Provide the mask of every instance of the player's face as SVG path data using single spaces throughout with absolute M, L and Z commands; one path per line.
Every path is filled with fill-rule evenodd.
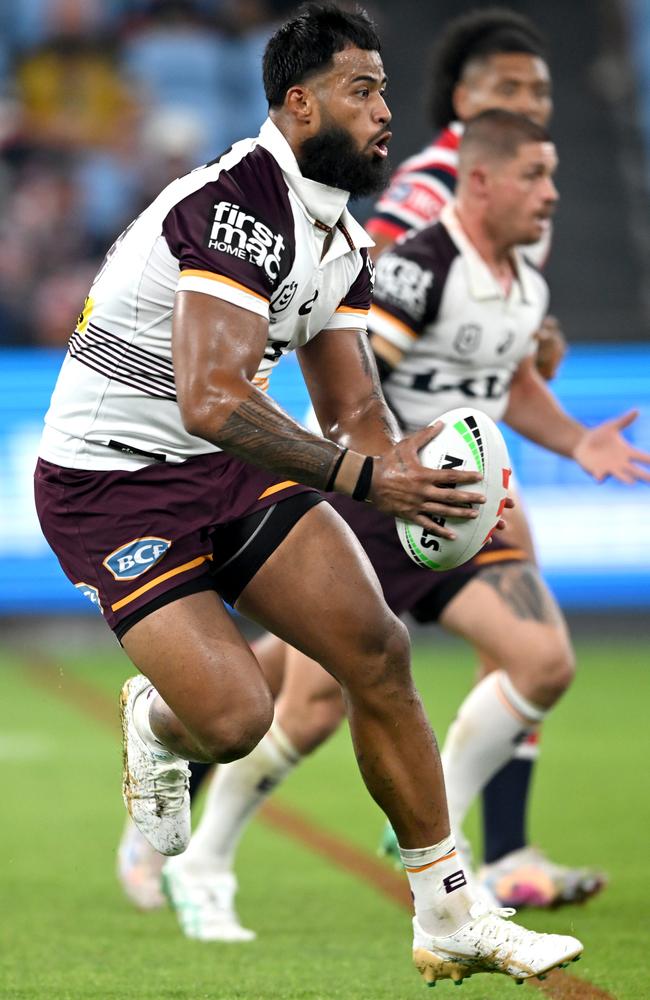
M 488 171 L 488 223 L 493 232 L 498 234 L 500 241 L 509 245 L 522 245 L 535 243 L 541 238 L 555 209 L 559 196 L 553 180 L 558 161 L 554 144 L 550 142 L 531 142 L 520 145 L 516 158 L 495 163 Z
M 454 105 L 459 119 L 465 121 L 486 110 L 498 109 L 519 113 L 543 126 L 548 123 L 553 109 L 550 74 L 546 63 L 538 57 L 523 53 L 500 53 L 470 64 L 466 68 L 461 82 L 454 91 Z
M 334 55 L 331 67 L 309 84 L 314 96 L 312 135 L 303 142 L 298 160 L 302 172 L 313 179 L 347 190 L 358 196 L 381 190 L 388 178 L 388 143 L 392 137 L 388 127 L 391 115 L 384 98 L 386 79 L 379 53 L 350 47 Z

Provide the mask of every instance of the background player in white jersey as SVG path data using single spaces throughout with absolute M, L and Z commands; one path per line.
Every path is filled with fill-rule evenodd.
M 495 107 L 516 112 L 547 126 L 553 109 L 552 88 L 545 38 L 529 18 L 508 8 L 491 7 L 465 13 L 447 23 L 436 40 L 431 68 L 430 119 L 436 133 L 431 143 L 399 166 L 366 226 L 375 240 L 374 257 L 410 230 L 418 230 L 436 220 L 453 195 L 456 183 L 458 148 L 465 121 L 484 110 Z M 598 891 L 603 883 L 599 873 L 582 868 L 571 868 L 553 863 L 537 848 L 528 847 L 526 816 L 534 764 L 539 754 L 539 733 L 520 744 L 515 758 L 490 781 L 482 796 L 484 872 L 496 895 L 507 905 L 548 905 L 578 901 Z M 565 341 L 555 317 L 546 316 L 538 330 L 536 364 L 545 378 L 552 379 L 565 352 Z M 510 542 L 525 549 L 535 558 L 533 542 L 521 501 L 509 517 Z M 542 267 L 550 251 L 551 229 L 550 221 L 536 244 L 526 247 L 526 256 Z M 396 857 L 396 845 L 387 828 L 382 849 Z M 483 661 L 483 672 L 495 665 Z
M 636 462 L 650 459 L 627 444 L 618 431 L 634 416 L 630 414 L 588 431 L 563 411 L 534 368 L 534 334 L 548 303 L 544 279 L 515 248 L 538 237 L 558 198 L 552 180 L 557 157 L 546 131 L 526 118 L 506 112 L 490 111 L 471 122 L 462 143 L 457 206 L 447 206 L 440 222 L 412 236 L 380 259 L 370 323 L 373 347 L 384 371 L 387 399 L 408 428 L 425 425 L 447 408 L 468 403 L 465 393 L 471 390 L 472 402 L 546 447 L 571 456 L 599 480 L 608 473 L 625 480 L 650 477 Z M 411 611 L 420 621 L 435 621 L 475 643 L 499 662 L 501 669 L 485 678 L 464 701 L 446 744 L 449 797 L 457 833 L 469 804 L 494 771 L 512 755 L 518 738 L 535 728 L 569 683 L 573 667 L 570 643 L 560 611 L 526 554 L 499 542 L 460 569 L 439 574 L 423 572 L 402 551 L 392 519 L 363 505 L 333 500 L 366 549 L 394 612 Z M 313 662 L 293 650 L 287 689 L 281 692 L 272 729 L 247 759 L 219 768 L 209 792 L 202 819 L 186 854 L 167 863 L 164 878 L 186 934 L 207 940 L 248 940 L 252 934 L 238 924 L 232 900 L 235 885 L 232 869 L 237 841 L 250 814 L 306 753 L 315 748 L 340 721 L 343 707 L 336 684 Z M 494 566 L 504 570 L 495 582 Z
M 161 853 L 180 854 L 190 839 L 187 760 L 232 761 L 250 752 L 272 724 L 273 706 L 268 684 L 220 598 L 328 667 L 344 687 L 363 780 L 396 826 L 414 899 L 414 952 L 420 971 L 432 980 L 496 971 L 526 979 L 579 955 L 582 945 L 574 938 L 528 932 L 477 901 L 460 866 L 450 833 L 441 767 L 433 735 L 410 677 L 408 634 L 386 605 L 360 545 L 315 488 L 332 488 L 446 534 L 433 516 L 474 516 L 474 494 L 463 489 L 476 475 L 427 470 L 417 461 L 417 449 L 436 434 L 431 429 L 401 440 L 378 384 L 364 330 L 370 291 L 363 232 L 347 211 L 348 189 L 369 192 L 381 182 L 390 134 L 378 37 L 364 14 L 348 15 L 332 5 L 308 5 L 274 34 L 264 53 L 264 81 L 271 114 L 256 139 L 241 141 L 216 162 L 172 182 L 115 244 L 92 288 L 52 397 L 35 477 L 37 508 L 43 529 L 70 579 L 93 596 L 141 674 L 126 681 L 121 698 L 124 751 L 123 797 L 134 822 Z M 290 419 L 259 388 L 285 349 L 297 349 L 319 420 L 338 427 L 335 441 L 313 435 Z

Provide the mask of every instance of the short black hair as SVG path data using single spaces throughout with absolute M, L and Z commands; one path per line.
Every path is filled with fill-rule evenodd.
M 448 22 L 437 39 L 432 54 L 431 75 L 430 117 L 434 128 L 443 128 L 456 117 L 453 105 L 453 92 L 462 77 L 466 65 L 471 61 L 503 53 L 526 53 L 547 61 L 547 49 L 544 35 L 527 17 L 510 9 L 501 7 L 491 7 L 470 11 Z
M 492 157 L 505 160 L 515 158 L 520 146 L 527 143 L 552 142 L 551 134 L 547 129 L 521 114 L 501 109 L 492 109 L 481 112 L 466 123 L 459 149 L 459 165 L 463 163 L 464 157 L 472 147 L 479 147 Z
M 288 89 L 306 79 L 309 75 L 327 68 L 336 53 L 350 46 L 369 51 L 380 51 L 380 43 L 375 26 L 363 9 L 357 8 L 352 12 L 343 10 L 334 3 L 305 3 L 298 10 L 295 16 L 281 26 L 268 41 L 263 58 L 263 78 L 265 93 L 270 107 L 280 107 L 283 103 Z

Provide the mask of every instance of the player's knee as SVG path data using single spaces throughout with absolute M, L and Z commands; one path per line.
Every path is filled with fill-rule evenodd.
M 551 704 L 558 700 L 570 686 L 575 673 L 575 659 L 571 647 L 561 640 L 538 650 L 537 654 L 534 659 L 535 685 L 538 693 L 537 698 L 541 704 Z
M 273 720 L 273 700 L 267 688 L 261 686 L 254 692 L 249 692 L 236 703 L 213 715 L 201 734 L 200 739 L 201 747 L 209 759 L 215 762 L 225 763 L 244 757 L 252 751 L 269 729 Z
M 410 672 L 410 641 L 407 628 L 397 617 L 387 614 L 384 620 L 370 629 L 363 637 L 357 667 L 347 687 L 361 687 L 368 691 L 374 691 L 383 695 L 389 690 L 395 692 L 404 687 L 412 684 Z

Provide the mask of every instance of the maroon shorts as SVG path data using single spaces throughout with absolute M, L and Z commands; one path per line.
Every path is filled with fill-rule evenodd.
M 451 599 L 486 565 L 490 563 L 520 561 L 529 558 L 523 550 L 507 546 L 497 537 L 471 560 L 455 569 L 441 572 L 434 572 L 415 563 L 408 557 L 399 540 L 394 518 L 378 510 L 371 505 L 359 503 L 341 495 L 328 494 L 326 498 L 356 533 L 379 578 L 387 604 L 398 616 L 408 611 L 420 624 L 434 622 Z
M 277 509 L 293 506 L 279 502 L 308 493 L 294 521 L 322 496 L 309 488 L 277 477 L 222 452 L 196 457 L 181 464 L 154 464 L 140 470 L 104 472 L 64 468 L 39 459 L 35 474 L 36 507 L 43 532 L 70 581 L 97 605 L 118 637 L 139 618 L 172 599 L 200 590 L 215 589 L 232 603 L 234 599 L 215 582 L 215 570 L 233 558 L 231 539 L 235 524 L 277 504 Z

